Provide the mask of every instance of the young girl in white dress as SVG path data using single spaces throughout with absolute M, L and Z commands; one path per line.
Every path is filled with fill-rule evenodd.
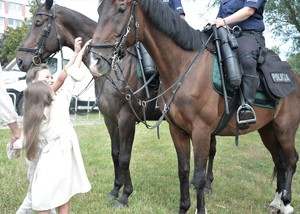
M 57 208 L 59 213 L 69 213 L 69 202 L 72 196 L 78 193 L 88 192 L 91 188 L 90 184 L 87 177 L 83 162 L 77 137 L 74 129 L 70 121 L 69 110 L 69 106 L 75 82 L 81 80 L 83 76 L 82 71 L 79 69 L 82 57 L 90 41 L 89 40 L 80 51 L 73 65 L 67 71 L 67 76 L 61 90 L 56 96 L 52 88 L 46 81 L 36 81 L 30 84 L 24 92 L 23 134 L 27 160 L 36 161 L 36 167 L 30 185 L 29 190 L 32 202 L 32 208 L 40 213 L 49 213 L 50 209 Z
M 67 64 L 64 68 L 60 73 L 57 79 L 54 81 L 51 73 L 48 66 L 46 64 L 42 64 L 36 67 L 31 68 L 26 75 L 26 83 L 29 84 L 36 81 L 45 80 L 52 88 L 54 92 L 57 92 L 61 87 L 65 80 L 67 76 L 66 70 L 70 68 L 74 64 L 74 66 L 79 67 L 81 63 L 82 57 L 80 50 L 81 50 L 82 38 L 80 37 L 76 37 L 74 43 L 74 53 Z M 32 212 L 31 192 L 28 191 L 26 196 L 21 205 L 15 214 L 31 214 Z M 27 176 L 29 181 L 31 182 L 37 163 L 37 159 L 29 160 L 26 157 L 26 161 L 28 168 Z M 56 214 L 55 209 L 51 209 L 50 214 Z M 20 150 L 15 150 L 16 156 L 20 153 Z M 22 139 L 20 140 L 23 145 Z M 13 147 L 17 144 L 16 142 Z M 75 63 L 76 60 L 76 65 Z

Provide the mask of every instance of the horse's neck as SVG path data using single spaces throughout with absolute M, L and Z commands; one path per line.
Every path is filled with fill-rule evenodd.
M 74 39 L 78 37 L 82 37 L 83 41 L 84 42 L 85 42 L 90 38 L 92 37 L 94 30 L 96 26 L 96 22 L 94 22 L 90 19 L 77 12 L 57 5 L 56 12 L 56 21 L 58 26 L 59 32 L 61 35 L 63 44 L 68 47 L 72 49 L 74 49 Z
M 173 83 L 178 77 L 182 71 L 186 67 L 185 64 L 188 65 L 190 64 L 197 52 L 189 51 L 183 49 L 179 46 L 170 38 L 155 27 L 151 26 L 151 30 L 145 30 L 144 37 L 142 42 L 145 46 L 152 58 L 160 73 L 160 77 L 166 82 Z
M 136 81 L 137 79 L 137 54 L 135 48 L 136 47 L 131 47 L 133 48 L 128 48 L 127 53 L 123 60 L 122 61 L 122 72 L 125 80 L 129 82 Z
M 63 7 L 57 6 L 57 11 L 56 20 L 59 27 L 59 33 L 61 34 L 62 42 L 63 45 L 68 47 L 74 50 L 74 44 L 75 38 L 80 37 L 82 38 L 82 46 L 90 39 L 92 38 L 97 23 L 96 22 L 81 14 L 69 9 L 67 9 Z M 83 57 L 83 61 L 87 66 L 87 59 Z

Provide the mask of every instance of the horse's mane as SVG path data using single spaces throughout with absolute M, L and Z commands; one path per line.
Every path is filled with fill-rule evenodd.
M 169 37 L 178 45 L 184 49 L 189 50 L 199 50 L 203 43 L 203 34 L 198 30 L 196 30 L 189 26 L 186 21 L 181 18 L 166 4 L 161 2 L 161 0 L 139 0 L 142 10 L 147 14 L 149 18 L 152 23 Z

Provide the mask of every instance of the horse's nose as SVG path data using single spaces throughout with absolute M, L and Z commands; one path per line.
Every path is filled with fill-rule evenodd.
M 110 69 L 109 60 L 108 60 L 99 53 L 90 53 L 89 60 L 89 69 L 93 76 L 101 76 L 107 73 Z

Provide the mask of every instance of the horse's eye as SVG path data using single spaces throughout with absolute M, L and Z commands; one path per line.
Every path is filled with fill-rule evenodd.
M 37 26 L 38 27 L 42 25 L 42 22 L 40 20 L 36 20 L 35 22 L 35 26 Z
M 126 9 L 126 5 L 121 5 L 119 9 L 119 13 L 124 13 Z

